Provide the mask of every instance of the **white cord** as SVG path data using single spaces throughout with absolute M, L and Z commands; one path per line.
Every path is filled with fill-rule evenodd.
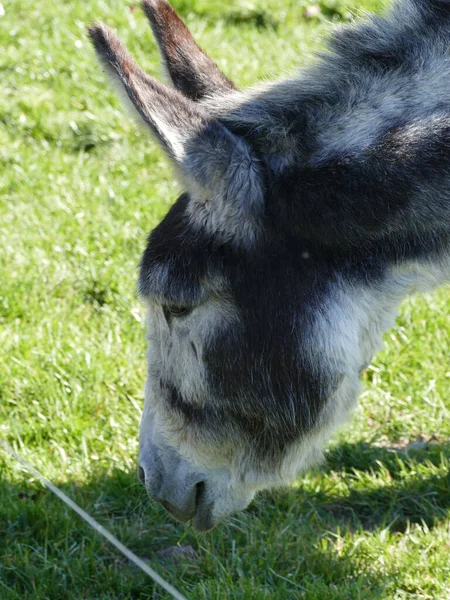
M 172 585 L 167 582 L 156 572 L 152 569 L 141 559 L 124 545 L 114 536 L 87 513 L 63 492 L 43 476 L 31 465 L 17 453 L 6 443 L 0 439 L 0 446 L 45 485 L 49 489 L 89 524 L 92 528 L 102 535 L 132 562 L 142 570 L 169 593 L 175 600 L 186 600 L 188 599 L 175 589 Z

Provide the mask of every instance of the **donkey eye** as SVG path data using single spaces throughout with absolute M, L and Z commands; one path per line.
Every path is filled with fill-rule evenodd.
M 175 316 L 180 316 L 185 314 L 189 311 L 188 307 L 184 306 L 171 305 L 167 307 L 167 308 L 170 313 Z
M 169 316 L 178 317 L 183 316 L 189 313 L 191 309 L 188 307 L 180 305 L 165 305 L 163 308 L 164 314 L 165 312 L 166 317 Z

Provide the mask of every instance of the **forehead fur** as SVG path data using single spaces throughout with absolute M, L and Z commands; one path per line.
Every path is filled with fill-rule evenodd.
M 228 270 L 234 271 L 245 252 L 231 244 L 221 243 L 206 229 L 199 228 L 191 221 L 189 208 L 191 200 L 188 194 L 183 194 L 171 208 L 164 219 L 151 233 L 140 264 L 139 291 L 145 297 L 151 297 L 164 302 L 184 304 L 197 304 L 205 297 L 212 294 L 220 294 L 226 286 L 225 277 L 225 265 L 228 265 Z
M 308 303 L 316 296 L 317 291 L 327 285 L 338 273 L 356 280 L 362 278 L 378 279 L 382 274 L 386 264 L 381 247 L 372 254 L 366 252 L 364 248 L 329 249 L 284 227 L 290 216 L 289 212 L 281 216 L 277 199 L 281 197 L 287 201 L 292 194 L 289 185 L 290 180 L 282 179 L 273 189 L 273 194 L 267 197 L 267 223 L 264 233 L 256 248 L 246 249 L 218 242 L 213 235 L 192 225 L 188 208 L 191 200 L 188 194 L 183 194 L 171 208 L 164 219 L 151 233 L 140 266 L 139 290 L 142 295 L 164 302 L 196 304 L 210 294 L 219 295 L 226 291 L 231 293 L 241 306 L 251 305 L 252 300 L 265 303 L 279 310 L 281 305 L 273 304 L 272 289 L 286 296 L 282 302 L 299 302 L 299 297 L 294 294 L 289 298 L 294 278 L 298 278 L 298 291 Z M 274 219 L 279 222 L 277 228 L 270 227 Z

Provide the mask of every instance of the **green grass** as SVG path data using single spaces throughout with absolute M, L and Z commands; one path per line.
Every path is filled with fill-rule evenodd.
M 448 288 L 404 303 L 396 329 L 386 335 L 386 347 L 365 374 L 365 389 L 353 420 L 333 442 L 325 464 L 299 481 L 296 488 L 260 496 L 249 509 L 205 536 L 175 523 L 146 498 L 136 481 L 137 430 L 145 375 L 145 344 L 141 306 L 135 292 L 136 268 L 148 232 L 164 214 L 178 193 L 169 168 L 154 144 L 128 120 L 97 64 L 85 34 L 85 25 L 99 18 L 116 28 L 143 65 L 152 73 L 160 73 L 155 45 L 142 15 L 121 0 L 4 2 L 6 13 L 0 20 L 2 94 L 0 101 L 0 372 L 0 434 L 139 555 L 150 560 L 162 574 L 191 599 L 307 600 L 392 599 L 448 599 L 450 595 L 450 393 L 450 302 Z M 0 596 L 3 600 L 168 598 L 28 474 L 0 451 Z M 310 63 L 330 19 L 345 18 L 356 9 L 351 4 L 328 0 L 322 3 L 324 18 L 306 20 L 302 15 L 307 2 L 286 0 L 238 0 L 229 5 L 219 0 L 178 0 L 175 4 L 205 48 L 240 86 Z M 179 544 L 191 545 L 198 553 L 198 560 L 186 558 L 175 564 L 160 562 L 157 551 Z M 407 447 L 421 436 L 433 436 L 428 444 Z M 372 0 L 357 8 L 380 8 L 379 2 Z

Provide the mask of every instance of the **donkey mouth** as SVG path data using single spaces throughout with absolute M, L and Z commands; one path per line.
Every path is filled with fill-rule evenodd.
M 176 507 L 167 501 L 163 500 L 157 500 L 171 516 L 180 522 L 185 523 L 192 519 L 194 515 L 194 509 L 187 511 L 181 510 Z
M 215 525 L 212 515 L 213 504 L 206 501 L 206 495 L 205 482 L 201 481 L 196 486 L 196 509 L 193 521 L 193 525 L 196 530 L 205 532 L 212 529 Z
M 203 481 L 196 485 L 195 501 L 188 510 L 181 510 L 172 504 L 165 500 L 159 500 L 159 502 L 171 516 L 180 522 L 185 523 L 192 520 L 194 528 L 204 532 L 212 529 L 215 525 L 212 515 L 213 504 L 206 501 L 205 484 Z

